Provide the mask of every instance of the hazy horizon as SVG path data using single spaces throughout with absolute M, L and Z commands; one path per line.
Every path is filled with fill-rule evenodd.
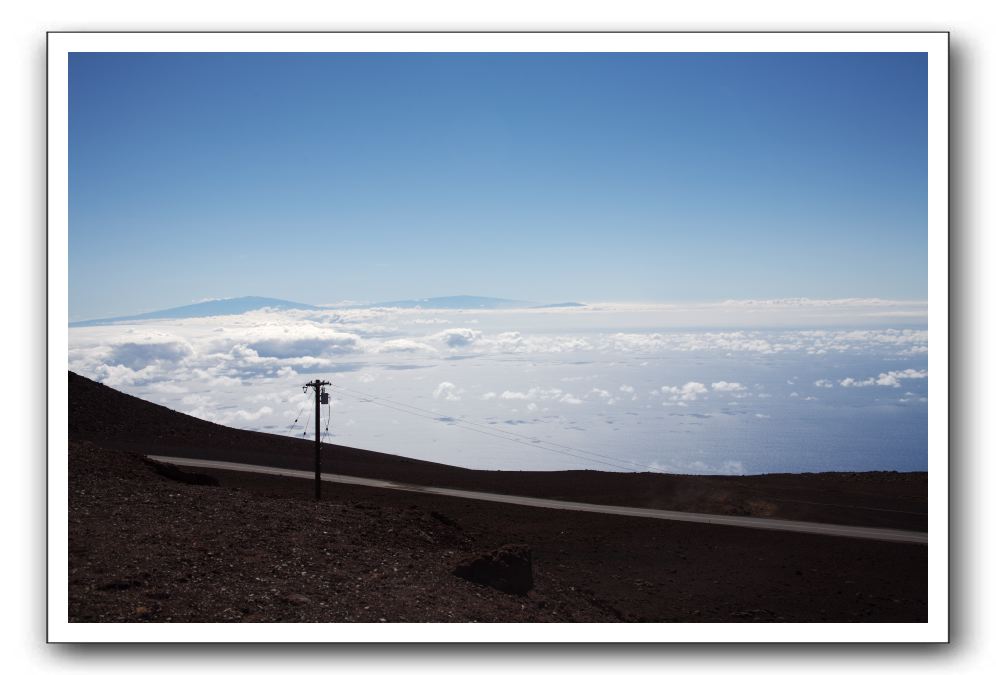
M 821 306 L 841 305 L 851 303 L 888 306 L 927 306 L 927 298 L 834 297 L 830 298 L 796 297 L 741 298 L 727 297 L 716 299 L 684 300 L 598 299 L 572 297 L 553 299 L 517 298 L 506 295 L 484 296 L 468 293 L 452 293 L 439 296 L 412 295 L 404 296 L 400 294 L 389 298 L 363 299 L 343 299 L 313 303 L 300 303 L 323 309 L 347 309 L 359 307 L 373 307 L 393 302 L 472 298 L 517 302 L 541 308 L 546 306 L 567 303 L 578 303 L 589 306 L 668 307 L 721 307 L 733 305 L 752 306 L 806 305 Z M 256 299 L 295 303 L 299 302 L 296 298 L 278 297 L 271 294 L 243 294 L 223 297 L 211 297 L 205 296 L 164 306 L 145 306 L 116 316 L 127 317 L 211 303 L 222 303 L 226 301 Z M 98 316 L 69 316 L 70 323 L 113 318 L 110 314 L 104 313 Z M 466 307 L 466 309 L 480 309 L 477 307 Z

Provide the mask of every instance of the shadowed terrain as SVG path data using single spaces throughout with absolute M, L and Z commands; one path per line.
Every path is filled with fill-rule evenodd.
M 325 486 L 325 502 L 312 502 L 310 481 L 225 471 L 177 469 L 145 460 L 144 454 L 172 455 L 308 469 L 314 446 L 306 441 L 226 428 L 177 413 L 70 374 L 69 519 L 69 617 L 80 621 L 925 621 L 927 582 L 926 546 L 551 510 L 345 485 Z M 731 478 L 590 472 L 484 472 L 329 445 L 324 459 L 326 471 L 416 483 L 607 503 L 813 519 L 889 527 L 925 528 L 926 474 L 823 474 Z M 511 595 L 452 574 L 462 559 L 511 544 L 527 547 L 532 556 L 534 587 L 524 595 Z

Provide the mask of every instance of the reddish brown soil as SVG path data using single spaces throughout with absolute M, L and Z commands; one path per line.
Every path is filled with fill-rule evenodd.
M 284 438 L 227 429 L 170 411 L 70 375 L 69 519 L 70 619 L 76 621 L 886 621 L 926 621 L 927 547 L 921 546 L 542 509 L 343 485 L 325 486 L 326 502 L 314 504 L 309 481 L 223 471 L 200 472 L 218 479 L 218 486 L 196 484 L 185 474 L 164 472 L 124 449 L 265 464 L 279 457 L 307 469 L 311 445 Z M 476 472 L 346 448 L 333 448 L 327 470 L 422 483 L 627 504 L 704 504 L 737 512 L 750 499 L 773 503 L 780 518 L 807 508 L 838 522 L 899 526 L 895 511 L 869 511 L 868 506 L 912 511 L 925 505 L 925 475 L 870 474 L 721 478 L 567 472 L 558 473 Z M 509 595 L 453 576 L 453 565 L 470 552 L 490 550 L 509 543 L 527 544 L 533 551 L 535 587 L 526 597 Z M 827 500 L 844 506 L 824 507 L 798 503 Z

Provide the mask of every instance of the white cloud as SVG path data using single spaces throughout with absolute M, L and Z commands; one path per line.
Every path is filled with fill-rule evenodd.
M 266 415 L 271 414 L 274 410 L 269 406 L 263 406 L 255 411 L 238 410 L 233 413 L 233 418 L 245 421 L 255 421 Z
M 742 384 L 735 382 L 720 381 L 718 382 L 714 382 L 711 386 L 714 391 L 723 392 L 740 392 L 745 390 L 745 388 Z
M 268 406 L 264 406 L 254 411 L 240 409 L 234 410 L 218 410 L 201 406 L 189 411 L 188 414 L 198 418 L 224 425 L 233 425 L 237 426 L 244 423 L 257 421 L 264 417 L 273 413 L 273 409 Z
M 861 380 L 850 377 L 840 380 L 841 387 L 858 387 L 881 386 L 892 387 L 897 388 L 901 386 L 901 381 L 908 379 L 921 379 L 926 378 L 928 374 L 926 370 L 906 369 L 902 371 L 890 371 L 881 373 L 876 377 L 871 377 Z
M 927 331 L 911 329 L 822 330 L 771 331 L 732 331 L 684 333 L 680 332 L 656 333 L 615 333 L 603 338 L 597 348 L 626 352 L 699 351 L 721 351 L 732 355 L 740 352 L 768 354 L 795 352 L 817 355 L 842 352 L 859 353 L 887 349 L 903 355 L 927 350 Z
M 106 364 L 124 366 L 133 371 L 141 370 L 159 361 L 172 362 L 180 361 L 194 353 L 189 344 L 182 340 L 165 341 L 123 342 L 112 345 L 106 360 Z
M 260 356 L 267 357 L 284 358 L 306 356 L 314 357 L 354 353 L 360 351 L 360 340 L 358 336 L 346 333 L 326 332 L 312 337 L 274 337 L 259 339 L 248 342 L 247 346 Z
M 458 389 L 456 385 L 451 382 L 445 381 L 439 384 L 432 395 L 436 399 L 441 399 L 447 401 L 459 401 L 463 392 L 463 389 Z
M 526 391 L 513 391 L 507 390 L 502 393 L 499 398 L 506 400 L 563 400 L 563 390 L 556 388 L 533 387 Z
M 661 392 L 668 396 L 670 401 L 696 401 L 701 397 L 705 397 L 708 391 L 705 385 L 699 382 L 692 381 L 686 383 L 680 387 L 674 386 L 665 386 L 661 387 Z
M 168 378 L 168 373 L 157 365 L 151 365 L 136 371 L 123 365 L 119 366 L 100 364 L 93 369 L 92 374 L 93 379 L 113 388 L 121 388 L 126 389 L 148 384 Z
M 619 400 L 608 391 L 600 388 L 594 388 L 584 397 L 589 399 L 595 397 L 596 397 L 603 401 L 608 405 L 615 405 Z
M 890 371 L 886 373 L 881 373 L 876 380 L 877 386 L 883 386 L 900 387 L 900 381 L 907 379 L 926 379 L 929 373 L 925 370 L 906 369 L 902 371 Z
M 181 394 L 186 393 L 187 389 L 186 388 L 170 382 L 164 381 L 156 381 L 158 382 L 153 382 L 148 385 L 148 390 L 161 394 Z
M 468 328 L 450 328 L 434 335 L 433 338 L 442 342 L 451 348 L 457 348 L 469 346 L 481 338 L 482 334 L 480 331 Z
M 437 352 L 438 350 L 431 346 L 415 340 L 403 338 L 386 341 L 378 346 L 377 351 L 382 353 L 401 352 Z
M 819 388 L 833 388 L 834 385 L 832 381 L 827 379 L 822 379 L 814 381 L 814 385 Z
M 812 299 L 804 297 L 794 298 L 764 299 L 726 300 L 721 303 L 725 306 L 754 307 L 871 307 L 894 306 L 907 306 L 918 307 L 924 304 L 920 301 L 899 301 L 873 298 Z
M 200 407 L 206 406 L 211 400 L 210 396 L 203 394 L 188 394 L 181 399 L 182 403 L 189 406 Z
M 525 392 L 510 391 L 506 390 L 501 394 L 500 398 L 507 400 L 524 400 L 529 398 L 529 394 Z
M 848 385 L 916 389 L 912 380 L 926 376 L 927 331 L 913 328 L 876 328 L 849 304 L 819 306 L 811 303 L 729 306 L 703 305 L 696 308 L 595 306 L 583 312 L 380 310 L 343 308 L 287 312 L 269 311 L 232 316 L 70 329 L 70 369 L 133 394 L 217 421 L 245 422 L 280 433 L 302 405 L 291 397 L 305 380 L 321 377 L 380 396 L 416 405 L 461 400 L 469 417 L 485 420 L 499 408 L 504 414 L 513 407 L 534 413 L 546 437 L 587 448 L 578 431 L 593 428 L 592 416 L 605 415 L 611 402 L 618 406 L 617 428 L 634 438 L 660 439 L 651 425 L 675 412 L 733 406 L 764 392 L 742 382 L 761 364 L 771 367 L 770 392 L 777 398 L 809 401 L 804 383 L 846 364 L 860 364 L 862 377 L 847 379 Z M 374 449 L 416 453 L 441 446 L 429 425 L 343 398 L 347 416 L 358 423 L 339 440 Z M 750 328 L 780 324 L 769 317 L 822 317 L 828 312 L 860 328 L 835 328 L 806 319 L 782 325 L 818 326 L 809 330 Z M 732 317 L 756 317 L 755 323 L 734 331 Z M 473 394 L 464 393 L 454 382 L 474 382 Z M 714 457 L 707 461 L 709 471 L 720 471 L 723 462 Z M 903 310 L 866 303 L 867 312 Z M 839 377 L 817 381 L 816 387 L 835 387 Z M 702 330 L 668 329 L 668 325 L 703 326 Z M 643 453 L 652 441 L 633 440 Z M 388 417 L 401 420 L 394 436 Z M 903 394 L 911 406 L 920 394 Z M 811 415 L 820 415 L 821 406 L 810 406 Z M 647 405 L 656 400 L 669 408 Z M 639 391 L 642 404 L 632 403 Z
M 744 466 L 742 462 L 733 460 L 725 460 L 722 465 L 719 473 L 727 475 L 743 475 L 745 472 Z

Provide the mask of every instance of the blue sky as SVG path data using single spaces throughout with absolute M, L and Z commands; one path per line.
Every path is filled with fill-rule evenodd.
M 464 293 L 544 301 L 584 300 L 703 301 L 732 298 L 843 297 L 926 298 L 927 242 L 926 55 L 910 54 L 73 54 L 70 62 L 70 319 L 140 312 L 212 297 L 265 295 L 318 304 L 350 299 L 380 300 Z

